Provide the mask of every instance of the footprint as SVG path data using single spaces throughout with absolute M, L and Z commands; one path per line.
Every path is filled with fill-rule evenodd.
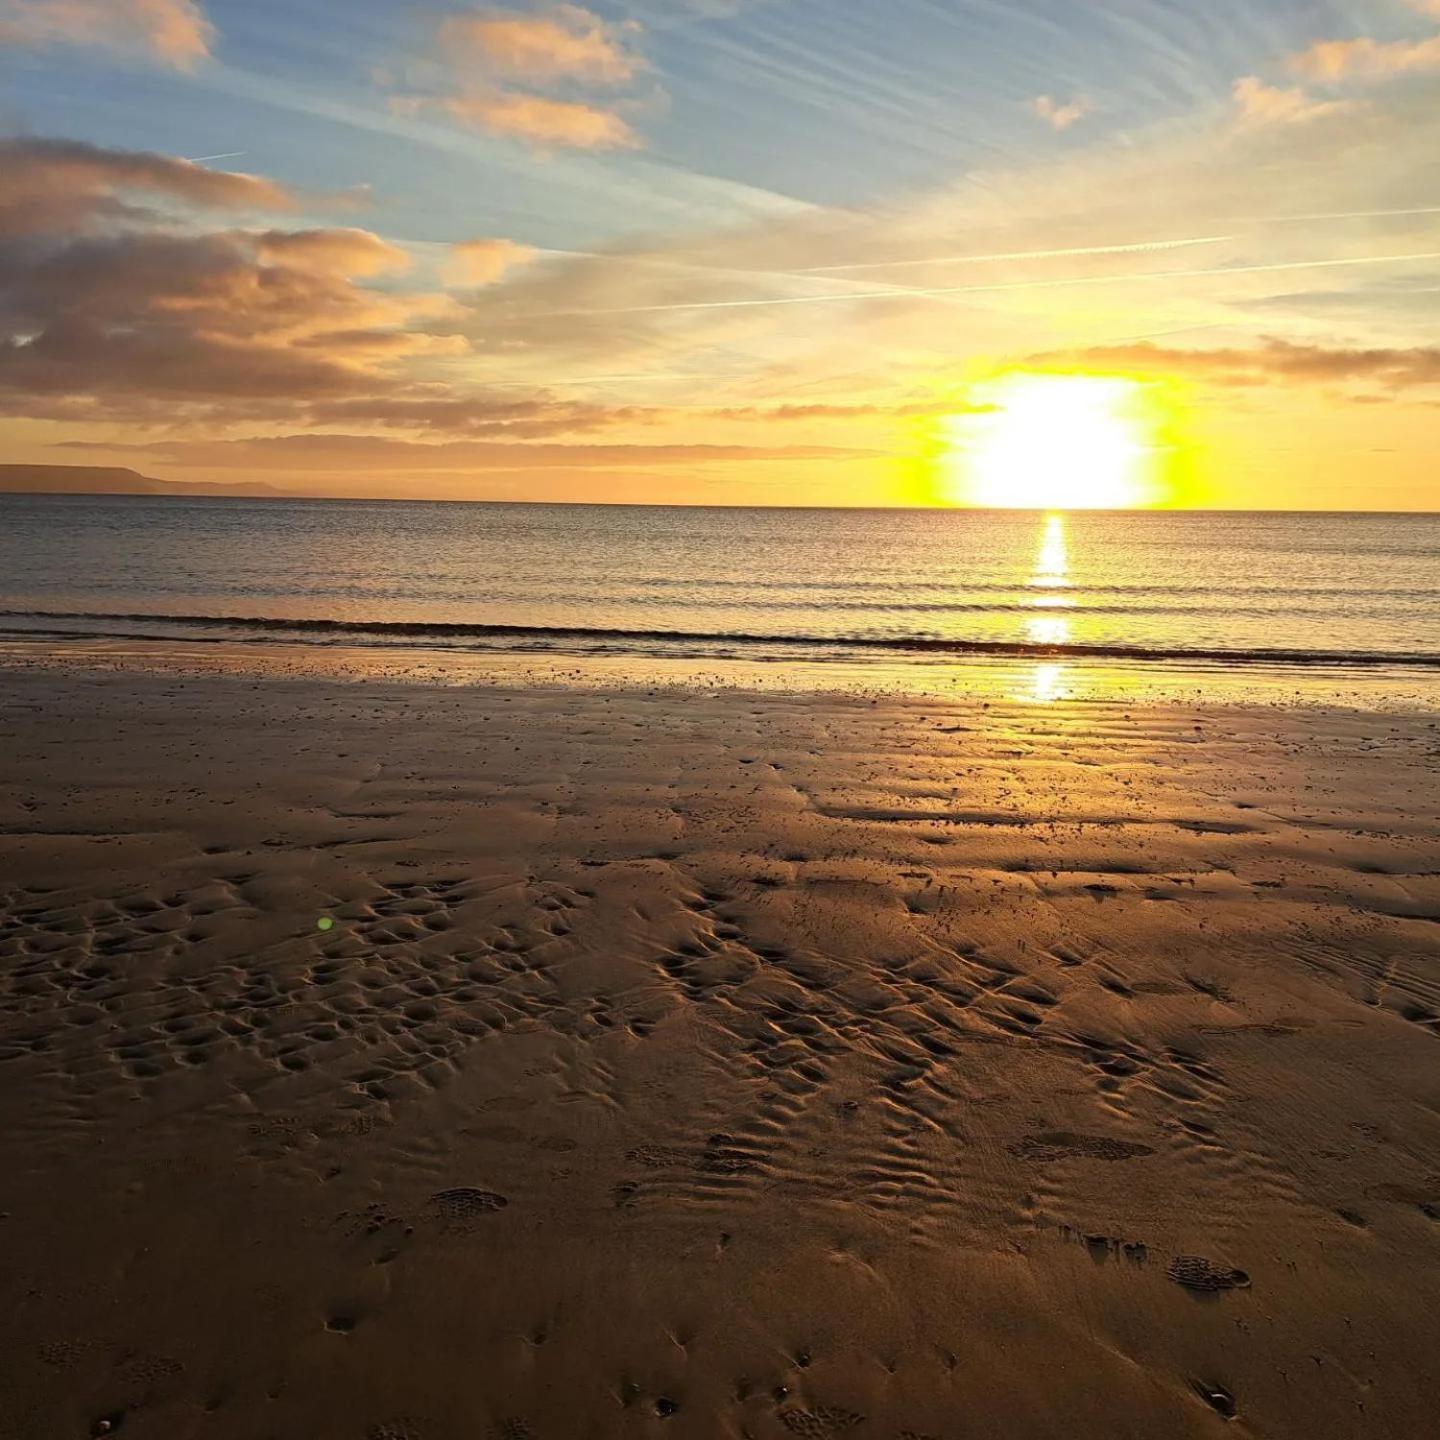
M 1211 1293 L 1250 1287 L 1251 1281 L 1246 1272 L 1210 1260 L 1202 1256 L 1180 1255 L 1172 1259 L 1167 1269 L 1168 1278 L 1187 1289 Z
M 457 1187 L 436 1193 L 430 1197 L 430 1203 L 446 1221 L 463 1222 L 496 1212 L 505 1208 L 509 1203 L 507 1198 L 497 1193 L 473 1187 Z
M 431 1432 L 425 1423 L 412 1417 L 400 1416 L 371 1426 L 366 1433 L 366 1440 L 427 1440 Z
M 837 1407 L 820 1405 L 811 1410 L 801 1409 L 791 1409 L 780 1412 L 778 1418 L 788 1431 L 796 1435 L 821 1440 L 825 1437 L 844 1433 L 862 1422 L 865 1416 Z
M 1116 1162 L 1153 1154 L 1154 1148 L 1138 1142 L 1066 1132 L 1045 1132 L 1028 1136 L 1008 1147 L 1011 1153 L 1022 1159 L 1046 1163 L 1063 1159 L 1080 1158 Z
M 690 1164 L 694 1158 L 691 1152 L 679 1148 L 655 1145 L 645 1145 L 633 1148 L 626 1153 L 626 1161 L 646 1168 L 655 1170 L 684 1167 Z

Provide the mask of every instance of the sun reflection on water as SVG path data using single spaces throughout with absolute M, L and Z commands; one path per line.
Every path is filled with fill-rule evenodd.
M 1062 514 L 1049 514 L 1043 519 L 1034 569 L 1027 586 L 1032 593 L 1027 602 L 1031 609 L 1052 613 L 1033 615 L 1026 623 L 1028 641 L 1035 645 L 1062 646 L 1071 640 L 1071 622 L 1066 615 L 1053 613 L 1071 607 L 1074 601 L 1064 593 L 1069 584 L 1069 560 L 1065 518 Z M 1025 698 L 1038 703 L 1046 703 L 1066 697 L 1067 665 L 1046 661 L 1035 666 Z
M 1064 665 L 1047 663 L 1037 665 L 1034 669 L 1028 690 L 1023 698 L 1039 703 L 1047 703 L 1068 697 L 1070 693 L 1065 684 L 1066 669 Z

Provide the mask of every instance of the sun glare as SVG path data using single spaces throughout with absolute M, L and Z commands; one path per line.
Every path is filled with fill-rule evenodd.
M 952 497 L 959 503 L 986 507 L 1065 510 L 1139 507 L 1157 502 L 1158 419 L 1154 402 L 1143 383 L 1121 377 L 1013 373 L 974 388 L 975 411 L 947 421 L 947 460 Z

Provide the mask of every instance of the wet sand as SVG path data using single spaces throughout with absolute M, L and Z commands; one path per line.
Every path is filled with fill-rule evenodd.
M 1440 1393 L 1440 738 L 1435 717 L 1337 708 L 1010 701 L 498 684 L 468 687 L 49 666 L 0 673 L 0 1336 L 0 1435 L 33 1440 L 116 1432 L 128 1440 L 543 1440 L 627 1436 L 968 1440 L 972 1437 L 1417 1437 L 1432 1432 Z

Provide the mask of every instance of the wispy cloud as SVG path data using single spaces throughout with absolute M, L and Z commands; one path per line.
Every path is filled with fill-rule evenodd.
M 1222 235 L 1139 241 L 1077 247 L 896 259 L 804 268 L 795 272 L 802 274 L 835 274 L 866 270 L 937 266 L 956 264 L 1003 263 L 1041 259 L 1148 253 L 1221 243 L 1234 237 Z
M 666 303 L 605 309 L 552 312 L 557 315 L 613 315 L 718 310 L 760 309 L 775 307 L 854 304 L 858 302 L 927 300 L 960 295 L 998 294 L 1034 290 L 1049 290 L 1210 277 L 1224 278 L 1245 275 L 1363 266 L 1387 266 L 1408 263 L 1429 263 L 1440 259 L 1440 250 L 1364 256 L 1342 256 L 1294 261 L 1241 264 L 1169 270 L 1060 277 L 981 284 L 922 287 L 893 287 L 877 290 Z
M 36 48 L 62 45 L 104 48 L 148 54 L 163 63 L 186 70 L 210 55 L 215 31 L 196 0 L 0 0 L 0 44 Z

